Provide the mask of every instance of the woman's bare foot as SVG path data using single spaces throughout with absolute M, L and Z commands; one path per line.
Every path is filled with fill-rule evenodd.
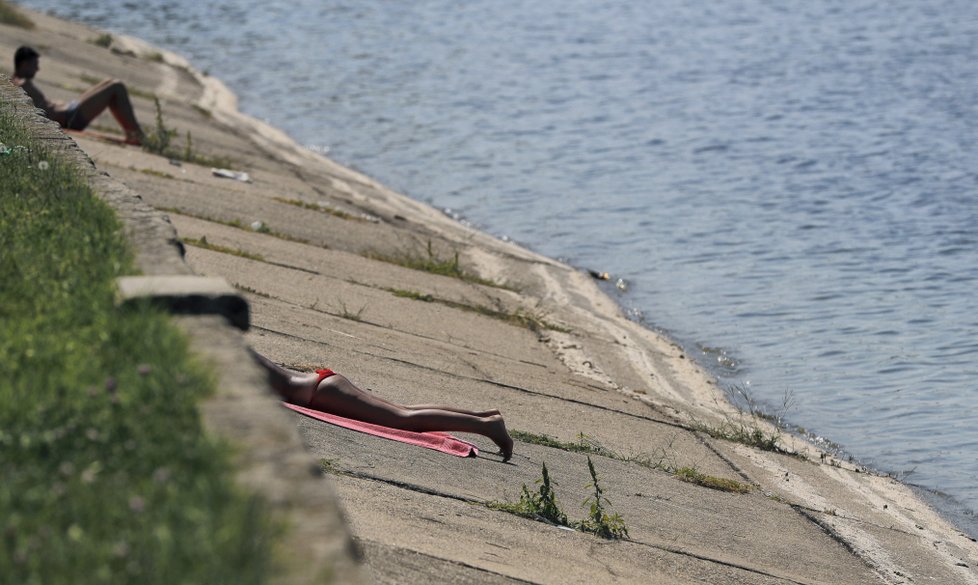
M 508 461 L 512 455 L 514 443 L 507 430 L 502 416 L 497 414 L 487 417 L 490 425 L 489 437 L 500 449 L 500 453 L 503 457 L 504 462 Z

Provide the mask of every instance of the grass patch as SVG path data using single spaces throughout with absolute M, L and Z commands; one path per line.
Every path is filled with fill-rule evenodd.
M 361 306 L 361 308 L 355 312 L 349 310 L 345 303 L 341 302 L 341 311 L 338 315 L 342 318 L 358 322 L 362 322 L 363 318 L 362 316 L 366 308 L 366 305 Z
M 130 170 L 137 171 L 143 174 L 160 178 L 173 179 L 177 178 L 168 173 L 152 169 L 147 168 L 137 169 L 134 167 L 130 167 L 129 166 Z
M 721 491 L 736 493 L 748 493 L 752 490 L 751 486 L 737 481 L 704 474 L 691 467 L 683 467 L 676 470 L 674 475 L 682 481 Z
M 486 502 L 488 509 L 501 511 L 554 525 L 570 527 L 609 539 L 628 538 L 628 533 L 624 521 L 618 513 L 609 514 L 605 508 L 609 502 L 599 484 L 597 474 L 592 461 L 588 456 L 588 467 L 593 482 L 587 486 L 593 489 L 592 494 L 585 500 L 583 505 L 588 511 L 588 515 L 581 521 L 570 522 L 565 512 L 560 508 L 555 489 L 558 484 L 551 477 L 545 463 L 542 464 L 542 477 L 536 481 L 537 489 L 532 491 L 523 483 L 519 502 L 514 503 L 498 502 Z
M 435 302 L 436 298 L 429 294 L 425 294 L 415 291 L 400 289 L 386 289 L 397 297 L 426 302 Z
M 300 200 L 275 197 L 273 199 L 282 203 L 322 213 L 346 220 L 361 221 L 366 221 L 365 219 L 333 208 L 315 203 L 306 202 Z
M 266 583 L 275 569 L 271 551 L 281 527 L 269 519 L 266 504 L 236 487 L 228 447 L 204 434 L 196 402 L 213 391 L 212 376 L 190 354 L 185 340 L 162 313 L 145 304 L 122 313 L 116 309 L 114 278 L 133 272 L 132 256 L 115 213 L 92 193 L 72 169 L 46 154 L 0 103 L 0 135 L 7 146 L 25 146 L 0 157 L 0 307 L 0 362 L 5 373 L 0 379 L 0 573 L 9 583 L 118 583 Z
M 112 35 L 108 33 L 104 33 L 99 35 L 99 36 L 89 40 L 90 43 L 96 46 L 104 48 L 108 48 L 112 45 L 113 39 Z
M 159 99 L 154 95 L 147 96 L 153 100 L 155 108 L 154 125 L 147 131 L 142 148 L 148 152 L 169 158 L 203 166 L 232 169 L 236 166 L 229 158 L 222 156 L 208 156 L 197 151 L 193 146 L 192 135 L 189 130 L 185 132 L 182 147 L 177 145 L 174 139 L 178 136 L 178 131 L 174 128 L 167 126 Z
M 522 308 L 512 312 L 495 309 L 479 305 L 474 305 L 443 299 L 415 291 L 392 288 L 383 289 L 399 297 L 426 302 L 433 302 L 468 312 L 472 312 L 517 326 L 525 328 L 535 332 L 546 330 L 569 332 L 566 328 L 548 322 L 543 314 L 533 311 L 528 311 Z
M 16 6 L 4 0 L 0 0 L 0 23 L 18 27 L 30 30 L 34 29 L 35 25 L 33 21 L 19 10 Z
M 626 456 L 609 449 L 583 433 L 579 433 L 577 441 L 570 442 L 557 439 L 548 435 L 538 434 L 515 430 L 509 431 L 513 438 L 522 442 L 588 455 L 598 455 L 668 473 L 683 481 L 722 491 L 737 493 L 749 493 L 751 486 L 732 480 L 706 475 L 689 466 L 679 467 L 672 463 L 666 463 L 668 458 L 663 450 L 658 458 L 645 454 Z
M 192 246 L 217 252 L 231 255 L 258 261 L 264 261 L 264 257 L 258 254 L 251 253 L 240 249 L 227 247 L 217 244 L 213 244 L 207 241 L 206 236 L 204 236 L 199 239 L 189 238 L 183 238 L 184 243 Z
M 590 439 L 583 433 L 578 433 L 578 440 L 575 442 L 568 442 L 557 439 L 548 435 L 531 433 L 511 429 L 510 433 L 513 438 L 523 442 L 573 452 L 589 454 L 596 454 L 619 460 L 626 460 L 616 453 L 606 448 L 596 441 Z
M 776 415 L 764 413 L 744 386 L 730 386 L 725 391 L 731 402 L 741 412 L 737 418 L 729 417 L 719 425 L 694 424 L 694 429 L 715 438 L 739 443 L 762 450 L 797 456 L 801 455 L 782 446 L 781 441 L 784 429 L 784 415 L 792 408 L 793 400 L 791 393 L 786 391 L 781 407 Z M 763 422 L 770 423 L 774 430 L 769 428 Z
M 160 52 L 156 51 L 157 52 L 153 52 L 142 55 L 147 60 L 156 63 L 165 63 L 164 55 Z
M 376 253 L 368 253 L 367 257 L 376 260 L 393 264 L 412 269 L 462 280 L 467 282 L 500 288 L 508 288 L 503 285 L 474 275 L 464 270 L 460 265 L 458 251 L 449 258 L 443 258 L 434 252 L 432 243 L 429 239 L 426 247 L 425 254 L 407 253 L 395 256 Z
M 246 225 L 238 219 L 228 220 L 219 219 L 204 215 L 196 214 L 190 212 L 179 208 L 169 207 L 157 207 L 158 210 L 168 213 L 173 213 L 238 229 L 260 233 L 288 241 L 313 245 L 307 240 L 296 237 L 273 230 L 263 223 L 259 222 L 258 227 L 254 228 Z M 325 246 L 319 246 L 325 248 Z
M 197 104 L 193 104 L 192 108 L 206 118 L 210 119 L 213 115 L 210 110 L 201 106 Z
M 536 481 L 538 488 L 534 491 L 530 491 L 526 484 L 523 484 L 519 501 L 515 503 L 490 502 L 486 504 L 490 509 L 504 511 L 516 515 L 561 526 L 569 526 L 568 518 L 559 506 L 555 490 L 556 482 L 551 479 L 545 463 L 542 463 L 542 478 Z
M 270 299 L 274 298 L 272 295 L 259 291 L 251 287 L 246 286 L 238 284 L 232 284 L 233 287 L 244 292 L 260 297 Z
M 603 490 L 599 485 L 597 473 L 589 455 L 587 460 L 592 482 L 589 486 L 593 489 L 593 493 L 583 504 L 589 511 L 588 516 L 577 525 L 582 531 L 592 533 L 607 539 L 620 539 L 628 537 L 628 532 L 623 519 L 617 512 L 612 514 L 606 511 L 605 506 L 611 502 L 604 496 Z

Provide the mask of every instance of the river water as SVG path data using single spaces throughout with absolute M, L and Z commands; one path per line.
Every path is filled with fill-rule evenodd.
M 714 3 L 559 0 L 516 1 L 242 0 L 144 2 L 111 0 L 27 0 L 28 6 L 145 39 L 189 57 L 197 67 L 223 79 L 240 97 L 242 111 L 271 122 L 304 143 L 471 224 L 550 256 L 615 275 L 607 287 L 632 317 L 675 338 L 729 386 L 741 386 L 770 410 L 792 396 L 789 421 L 836 443 L 861 462 L 927 489 L 925 494 L 965 530 L 978 537 L 978 301 L 978 122 L 978 5 L 972 0 L 814 0 L 807 3 L 747 0 Z

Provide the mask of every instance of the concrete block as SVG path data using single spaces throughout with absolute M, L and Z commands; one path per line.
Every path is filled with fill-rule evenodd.
M 160 275 L 158 276 L 137 276 L 121 277 L 117 279 L 118 295 L 118 304 L 122 306 L 141 301 L 147 301 L 162 307 L 171 313 L 185 315 L 220 315 L 227 319 L 229 323 L 245 332 L 250 326 L 248 302 L 222 278 L 191 275 Z

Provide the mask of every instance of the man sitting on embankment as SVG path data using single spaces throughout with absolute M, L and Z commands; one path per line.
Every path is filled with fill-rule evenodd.
M 108 107 L 126 134 L 126 144 L 141 145 L 144 135 L 136 119 L 127 89 L 123 83 L 117 80 L 107 79 L 86 91 L 76 100 L 66 103 L 49 101 L 33 83 L 33 79 L 39 70 L 39 53 L 31 47 L 21 46 L 16 51 L 14 57 L 15 70 L 12 82 L 23 89 L 29 95 L 36 107 L 44 111 L 46 116 L 64 128 L 81 131 Z

